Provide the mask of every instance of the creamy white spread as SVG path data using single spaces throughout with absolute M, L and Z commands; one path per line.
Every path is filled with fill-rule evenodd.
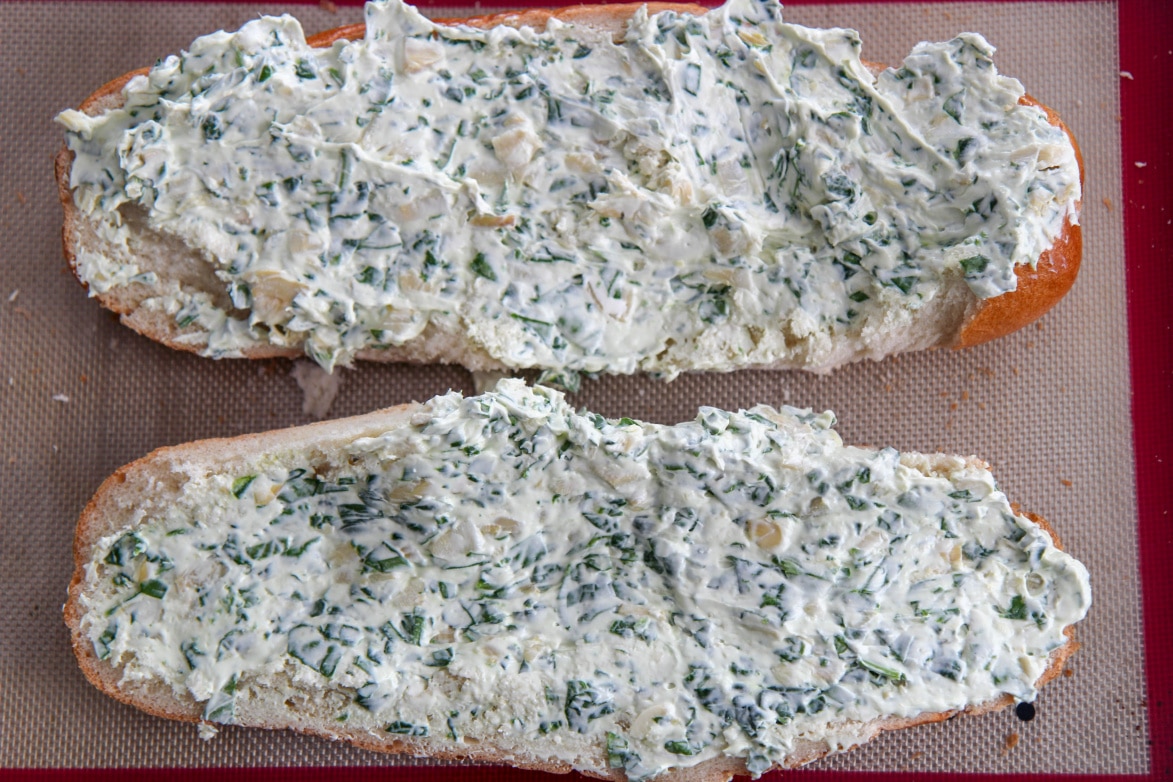
M 833 415 L 763 407 L 735 413 L 704 407 L 693 422 L 664 426 L 574 412 L 558 392 L 504 380 L 494 392 L 466 399 L 454 393 L 432 399 L 406 425 L 341 446 L 331 457 L 271 453 L 233 475 L 191 466 L 179 496 L 159 513 L 138 513 L 135 525 L 98 542 L 86 569 L 83 632 L 99 657 L 121 667 L 126 680 L 158 679 L 204 706 L 204 720 L 230 723 L 262 689 L 323 721 L 379 736 L 426 737 L 449 746 L 465 738 L 597 770 L 622 767 L 634 779 L 728 754 L 744 758 L 755 774 L 782 760 L 805 738 L 842 750 L 867 737 L 861 724 L 880 718 L 960 709 L 1004 696 L 1031 701 L 1050 654 L 1067 641 L 1063 630 L 1084 616 L 1091 600 L 1087 572 L 1037 525 L 1013 511 L 987 470 L 967 460 L 845 447 L 832 429 Z
M 75 202 L 115 248 L 129 241 L 122 207 L 143 208 L 150 228 L 180 238 L 212 264 L 224 290 L 216 296 L 171 285 L 142 305 L 169 313 L 207 355 L 228 356 L 259 343 L 300 347 L 327 369 L 362 350 L 403 345 L 433 325 L 507 367 L 596 372 L 715 370 L 782 363 L 818 369 L 882 349 L 867 342 L 909 320 L 961 276 L 980 300 L 1016 289 L 1015 266 L 1034 263 L 1076 215 L 1081 186 L 1073 146 L 1040 109 L 1018 105 L 1022 84 L 997 74 L 990 45 L 978 34 L 917 46 L 901 66 L 874 77 L 860 61 L 860 39 L 851 29 L 816 30 L 784 23 L 774 0 L 735 0 L 702 16 L 637 11 L 618 44 L 608 33 L 552 21 L 545 30 L 435 25 L 398 0 L 368 4 L 365 39 L 311 50 L 294 18 L 261 18 L 238 31 L 205 36 L 126 85 L 124 107 L 91 117 L 70 109 L 59 116 L 72 151 Z M 82 249 L 77 267 L 93 293 L 159 278 L 130 259 Z M 833 347 L 837 340 L 861 344 L 846 355 Z

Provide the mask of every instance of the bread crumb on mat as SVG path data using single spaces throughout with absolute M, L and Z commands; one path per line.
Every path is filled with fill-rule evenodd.
M 304 394 L 302 410 L 304 414 L 319 419 L 325 418 L 341 387 L 341 370 L 330 374 L 311 361 L 296 361 L 291 370 L 291 374 Z

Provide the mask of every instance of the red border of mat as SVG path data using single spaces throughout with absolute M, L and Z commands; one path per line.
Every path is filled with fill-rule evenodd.
M 331 767 L 196 769 L 143 768 L 133 769 L 23 769 L 6 772 L 0 770 L 0 779 L 24 782 L 60 782 L 77 778 L 86 782 L 142 782 L 164 778 L 169 782 L 205 782 L 209 780 L 236 782 L 339 782 L 340 772 L 345 772 L 346 782 L 595 782 L 579 774 L 559 775 L 489 766 L 402 767 Z M 796 770 L 787 772 L 773 772 L 760 778 L 762 782 L 780 782 L 784 779 L 800 779 L 804 782 L 946 782 L 951 780 L 1013 782 L 1141 782 L 1155 777 L 1139 775 L 1014 775 L 952 774 L 925 772 L 853 772 Z
M 1173 562 L 1173 395 L 1173 271 L 1166 259 L 1173 242 L 1173 143 L 1167 138 L 1173 119 L 1168 79 L 1157 79 L 1158 75 L 1173 75 L 1173 5 L 1160 0 L 1117 0 L 1120 44 L 1120 69 L 1135 76 L 1121 81 L 1121 131 L 1129 335 L 1139 538 L 1147 673 L 1151 771 L 1148 775 L 1007 775 L 817 771 L 787 772 L 815 782 L 897 782 L 959 778 L 1003 782 L 1108 782 L 1173 778 L 1173 586 L 1166 577 Z M 333 782 L 342 771 L 349 782 L 387 781 L 447 782 L 458 779 L 480 782 L 551 782 L 576 779 L 498 767 L 335 768 L 243 769 L 0 769 L 0 778 L 44 782 L 81 778 L 93 782 L 135 782 L 167 776 L 168 782 L 196 782 L 212 778 L 246 782 Z M 485 8 L 510 8 L 558 4 L 539 0 L 481 0 Z M 789 0 L 790 5 L 821 3 L 843 4 L 852 0 Z M 451 0 L 422 0 L 419 5 L 451 4 Z M 777 771 L 764 779 L 779 780 L 784 775 Z M 352 0 L 334 0 L 339 4 L 352 4 Z M 893 0 L 861 0 L 869 3 Z
M 1173 465 L 1173 313 L 1173 270 L 1164 262 L 1167 248 L 1173 246 L 1173 152 L 1163 129 L 1173 118 L 1173 112 L 1157 77 L 1173 73 L 1173 7 L 1156 0 L 1119 0 L 1120 69 L 1134 78 L 1121 78 L 1121 132 L 1130 355 L 1138 509 L 1139 540 L 1147 674 L 1151 769 L 1150 778 L 1173 778 L 1173 616 L 1173 592 L 1167 575 L 1173 562 L 1173 529 L 1169 515 L 1173 508 L 1173 484 L 1167 464 Z
M 490 11 L 526 8 L 550 8 L 566 5 L 587 5 L 608 2 L 612 0 L 533 0 L 418 0 L 411 4 L 421 8 L 468 6 Z M 935 0 L 784 0 L 783 4 L 792 6 L 805 5 L 838 5 L 859 4 L 866 5 L 909 2 L 931 2 Z M 252 0 L 256 2 L 280 2 L 285 4 L 354 7 L 364 5 L 367 0 Z M 1021 2 L 1055 3 L 1112 2 L 1112 0 L 938 0 L 942 2 L 975 3 L 980 2 L 1008 3 Z M 198 2 L 206 4 L 247 2 L 249 0 L 131 0 L 141 2 Z M 681 0 L 681 2 L 692 2 L 712 7 L 721 5 L 724 0 Z M 1155 10 L 1162 0 L 1136 0 L 1132 5 L 1152 6 Z M 638 3 L 644 0 L 613 0 L 622 3 Z M 82 0 L 92 2 L 103 0 Z

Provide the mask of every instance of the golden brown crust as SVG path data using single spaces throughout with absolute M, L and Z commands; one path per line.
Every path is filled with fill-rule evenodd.
M 120 528 L 120 510 L 124 517 L 128 499 L 149 486 L 152 494 L 176 490 L 182 480 L 180 471 L 212 463 L 222 466 L 255 453 L 301 449 L 322 451 L 359 436 L 367 436 L 407 422 L 418 406 L 406 405 L 361 416 L 286 430 L 192 443 L 158 450 L 117 470 L 102 484 L 80 516 L 74 542 L 75 569 L 64 611 L 65 622 L 71 631 L 73 647 L 83 673 L 99 689 L 114 698 L 156 716 L 198 723 L 203 710 L 193 700 L 177 697 L 166 685 L 153 686 L 122 680 L 121 669 L 98 659 L 91 643 L 81 630 L 82 607 L 80 601 L 86 565 L 90 560 L 92 548 L 102 538 Z M 430 741 L 373 736 L 365 732 L 315 724 L 308 722 L 284 726 L 252 721 L 254 727 L 286 727 L 304 733 L 344 741 L 369 750 L 387 753 L 510 764 L 517 767 L 564 774 L 572 770 L 567 763 L 521 754 L 485 742 L 438 746 Z M 742 759 L 721 757 L 690 768 L 666 773 L 662 778 L 689 782 L 714 782 L 749 773 Z M 883 732 L 943 721 L 959 713 L 951 710 L 875 721 L 866 727 L 864 742 Z M 1068 642 L 1052 654 L 1049 665 L 1037 684 L 1039 688 L 1059 675 L 1071 655 L 1079 648 L 1070 626 L 1066 631 Z M 785 760 L 784 767 L 795 768 L 825 756 L 832 751 L 828 743 L 804 742 Z M 965 709 L 968 714 L 985 714 L 1014 704 L 1010 695 Z M 1060 542 L 1048 521 L 1015 506 L 1015 510 L 1041 526 L 1061 549 Z M 619 771 L 604 774 L 585 773 L 603 778 L 623 779 Z
M 1061 299 L 1075 282 L 1082 255 L 1081 227 L 1068 221 L 1054 246 L 1042 254 L 1035 266 L 1022 265 L 1017 268 L 1017 290 L 980 302 L 974 299 L 952 334 L 945 334 L 941 344 L 962 349 L 1008 335 L 1042 316 Z M 500 25 L 544 27 L 551 18 L 621 32 L 623 24 L 641 4 L 567 6 L 559 9 L 534 9 L 458 19 L 438 19 L 442 23 L 458 23 L 483 28 Z M 502 364 L 454 334 L 437 334 L 435 328 L 423 338 L 395 348 L 361 351 L 359 359 L 386 362 L 397 361 L 459 363 L 474 371 L 504 369 Z M 98 294 L 100 304 L 120 315 L 123 323 L 145 336 L 179 350 L 198 353 L 203 345 L 181 339 L 196 328 L 182 330 L 158 312 L 142 312 L 137 305 L 147 296 L 145 287 L 142 292 Z M 77 276 L 76 255 L 83 219 L 73 203 L 68 177 L 73 154 L 63 147 L 55 162 L 59 195 L 65 214 L 63 230 L 64 254 Z M 123 87 L 132 77 L 149 72 L 142 68 L 106 83 L 83 102 L 79 109 L 90 114 L 117 98 Z M 364 35 L 365 25 L 354 24 L 323 32 L 306 39 L 314 47 L 326 47 L 339 40 L 352 40 Z M 247 358 L 300 357 L 301 349 L 264 344 L 246 348 L 241 354 Z M 1019 102 L 1040 107 L 1054 125 L 1062 128 L 1071 139 L 1083 174 L 1082 158 L 1073 134 L 1054 111 L 1027 95 Z M 647 4 L 650 14 L 667 9 L 699 14 L 708 10 L 701 5 L 654 2 Z M 880 64 L 864 63 L 874 72 L 884 69 Z
M 1082 235 L 1080 225 L 1072 224 L 1069 217 L 1060 236 L 1051 247 L 1040 256 L 1035 267 L 1021 265 L 1016 269 L 1017 285 L 1015 290 L 984 301 L 958 335 L 951 347 L 958 349 L 970 347 L 1000 338 L 1029 325 L 1055 306 L 1073 285 L 1080 267 L 1082 252 Z
M 1017 286 L 1015 290 L 984 301 L 964 326 L 951 346 L 956 349 L 970 347 L 1005 336 L 1035 321 L 1053 307 L 1072 287 L 1078 274 L 1082 258 L 1082 230 L 1080 224 L 1073 224 L 1069 216 L 1060 235 L 1051 248 L 1043 252 L 1034 267 L 1021 265 L 1016 268 Z M 1050 123 L 1062 129 L 1068 136 L 1074 149 L 1079 167 L 1081 187 L 1084 179 L 1084 166 L 1081 151 L 1075 136 L 1054 110 L 1025 94 L 1019 104 L 1037 107 L 1044 111 Z
M 1042 253 L 1034 266 L 1020 265 L 1015 270 L 1017 285 L 1015 290 L 980 302 L 961 325 L 956 335 L 947 346 L 957 349 L 971 347 L 1006 336 L 1034 322 L 1058 303 L 1074 284 L 1082 261 L 1082 232 L 1079 223 L 1072 223 L 1069 217 L 1065 223 L 1062 232 L 1050 248 Z M 1018 101 L 1021 105 L 1037 107 L 1045 113 L 1049 122 L 1064 131 L 1073 146 L 1079 168 L 1081 187 L 1084 179 L 1084 165 L 1081 151 L 1075 136 L 1056 111 L 1027 94 Z M 875 75 L 886 69 L 885 65 L 864 60 L 864 65 Z

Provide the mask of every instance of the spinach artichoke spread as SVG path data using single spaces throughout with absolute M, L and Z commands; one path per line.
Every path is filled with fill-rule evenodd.
M 552 21 L 545 30 L 435 25 L 398 0 L 368 4 L 365 39 L 313 50 L 292 17 L 262 18 L 235 32 L 206 36 L 126 85 L 124 107 L 93 116 L 64 111 L 76 203 L 115 248 L 129 241 L 125 207 L 144 210 L 149 228 L 182 239 L 213 266 L 223 290 L 211 292 L 164 286 L 143 305 L 171 315 L 189 342 L 210 356 L 231 356 L 257 344 L 299 347 L 328 369 L 364 350 L 403 345 L 432 328 L 461 338 L 502 367 L 629 373 L 782 365 L 821 368 L 869 354 L 869 336 L 907 320 L 962 276 L 979 300 L 1016 289 L 1015 265 L 1035 263 L 1076 214 L 1081 185 L 1073 145 L 1039 108 L 1020 105 L 1021 83 L 997 74 L 990 45 L 976 33 L 917 46 L 901 66 L 873 76 L 861 61 L 857 33 L 784 24 L 775 0 L 735 0 L 705 15 L 635 12 L 618 44 L 606 31 Z M 85 249 L 77 255 L 78 272 L 94 293 L 160 279 L 131 260 Z M 830 347 L 845 337 L 858 343 L 846 356 Z
M 527 756 L 556 758 L 581 768 L 623 768 L 633 779 L 727 755 L 742 757 L 755 774 L 784 759 L 804 737 L 844 749 L 867 737 L 861 723 L 989 703 L 1004 695 L 1031 701 L 1039 677 L 1091 601 L 1086 571 L 1033 522 L 1014 512 L 986 469 L 969 460 L 845 447 L 831 428 L 833 415 L 763 407 L 735 413 L 704 407 L 693 422 L 664 426 L 574 412 L 557 392 L 506 380 L 493 392 L 467 399 L 453 393 L 436 398 L 384 434 L 356 439 L 329 455 L 268 454 L 235 475 L 182 464 L 187 482 L 163 511 L 136 514 L 137 523 L 98 542 L 85 572 L 83 634 L 99 657 L 122 667 L 125 681 L 162 680 L 181 698 L 203 702 L 205 720 L 232 723 L 241 701 L 265 689 L 330 723 L 370 733 L 526 747 Z

